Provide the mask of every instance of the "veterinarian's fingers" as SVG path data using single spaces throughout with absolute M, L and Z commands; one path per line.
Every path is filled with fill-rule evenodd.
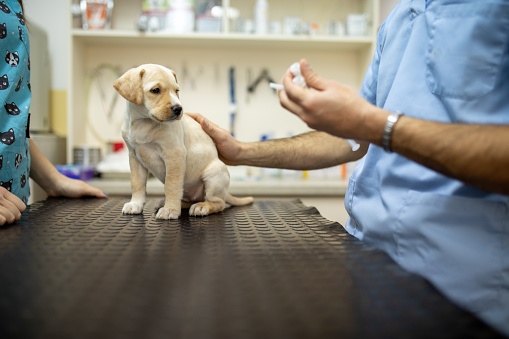
M 301 73 L 305 80 L 308 87 L 312 88 L 319 91 L 322 91 L 326 89 L 330 86 L 330 80 L 323 77 L 314 72 L 306 59 L 303 59 L 300 61 Z
M 209 135 L 208 130 L 210 130 L 210 124 L 208 120 L 205 117 L 198 113 L 186 113 L 201 125 L 203 130 L 205 130 Z
M 287 95 L 284 93 L 280 93 L 279 96 L 281 106 L 290 112 L 300 117 L 302 114 L 302 109 L 297 105 L 290 100 L 289 100 Z
M 201 124 L 202 128 L 216 143 L 216 144 L 224 139 L 224 134 L 226 131 L 214 123 L 203 117 L 202 116 Z
M 201 124 L 200 120 L 201 121 L 204 117 L 201 114 L 197 113 L 192 113 L 186 112 L 186 114 L 193 118 L 193 119 Z
M 226 130 L 220 127 L 214 123 L 197 113 L 188 113 L 191 117 L 196 119 L 201 125 L 203 130 L 209 135 L 214 142 L 218 151 L 220 160 L 229 165 L 235 165 L 235 160 L 239 153 L 240 149 L 239 142 Z
M 293 75 L 288 70 L 284 76 L 282 80 L 285 90 L 282 94 L 288 97 L 289 101 L 290 100 L 299 106 L 301 106 L 303 102 L 310 93 L 309 89 L 307 89 L 293 83 Z
M 304 112 L 303 107 L 302 107 L 297 103 L 290 99 L 286 90 L 285 91 L 281 90 L 282 91 L 278 91 L 278 94 L 281 106 L 291 112 L 300 117 L 301 117 Z M 291 85 L 295 86 L 293 83 Z M 299 87 L 301 86 L 296 86 Z

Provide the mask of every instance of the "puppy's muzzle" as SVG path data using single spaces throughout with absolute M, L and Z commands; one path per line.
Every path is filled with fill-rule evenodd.
M 181 119 L 183 115 L 183 109 L 181 105 L 180 104 L 176 104 L 177 105 L 168 106 L 163 109 L 165 110 L 161 110 L 159 111 L 155 110 L 154 113 L 150 114 L 151 118 L 158 122 L 162 123 L 166 122 L 170 122 Z
M 178 118 L 182 113 L 182 106 L 180 105 L 173 105 L 172 107 L 171 105 L 171 109 L 173 116 L 174 114 L 174 117 Z

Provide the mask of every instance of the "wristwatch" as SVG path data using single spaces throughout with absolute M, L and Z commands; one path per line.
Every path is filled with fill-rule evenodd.
M 391 138 L 394 126 L 399 119 L 403 113 L 396 111 L 398 112 L 391 112 L 387 119 L 386 123 L 384 127 L 384 131 L 382 139 L 382 146 L 384 150 L 388 152 L 392 152 L 391 145 Z

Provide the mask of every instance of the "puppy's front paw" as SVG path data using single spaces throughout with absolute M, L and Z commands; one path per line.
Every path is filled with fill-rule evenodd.
M 144 204 L 143 202 L 128 202 L 130 203 L 126 203 L 123 208 L 122 211 L 123 214 L 140 214 L 143 212 L 143 208 Z
M 167 219 L 165 220 L 172 219 L 178 219 L 181 213 L 181 210 L 179 209 L 170 209 L 163 207 L 159 209 L 156 215 L 156 219 Z

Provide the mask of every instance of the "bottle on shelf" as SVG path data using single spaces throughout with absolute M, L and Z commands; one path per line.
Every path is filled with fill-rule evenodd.
M 255 33 L 258 34 L 267 34 L 268 32 L 268 1 L 266 0 L 257 0 L 254 9 L 254 19 Z

